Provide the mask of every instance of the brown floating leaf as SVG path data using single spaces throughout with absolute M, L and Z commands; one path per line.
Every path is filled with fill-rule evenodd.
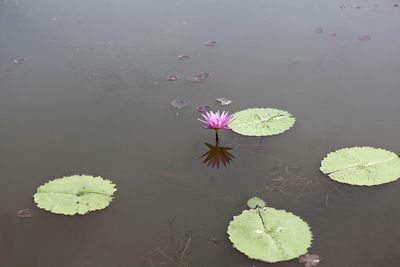
M 198 73 L 188 77 L 187 80 L 194 82 L 198 82 L 203 81 L 209 77 L 210 75 L 210 73 L 208 72 L 200 72 L 202 73 Z
M 225 98 L 219 98 L 215 100 L 220 103 L 220 104 L 224 106 L 224 105 L 228 105 L 232 103 L 232 100 Z
M 314 29 L 313 32 L 318 33 L 323 33 L 323 29 L 319 27 L 318 27 Z
M 21 218 L 28 218 L 32 216 L 33 212 L 31 209 L 25 209 L 18 211 L 17 215 Z
M 176 108 L 179 109 L 183 108 L 191 104 L 190 100 L 186 99 L 176 99 L 172 101 L 171 100 L 171 105 Z
M 181 54 L 181 55 L 178 56 L 178 59 L 181 61 L 189 60 L 190 58 L 190 56 Z
M 373 39 L 368 35 L 363 35 L 359 37 L 358 40 L 361 41 L 369 41 Z
M 15 58 L 13 62 L 16 64 L 18 64 L 25 63 L 27 60 L 24 58 L 17 58 L 16 60 Z
M 198 106 L 196 109 L 197 111 L 203 113 L 201 112 L 206 112 L 211 110 L 211 107 L 207 105 L 203 105 L 205 106 Z
M 179 80 L 179 76 L 175 75 L 170 75 L 166 77 L 166 80 L 169 81 L 175 81 Z
M 299 258 L 299 263 L 305 263 L 304 267 L 311 267 L 319 265 L 320 259 L 319 255 L 315 254 L 311 254 L 307 253 Z
M 213 47 L 217 45 L 217 42 L 215 41 L 209 41 L 204 44 L 209 47 Z

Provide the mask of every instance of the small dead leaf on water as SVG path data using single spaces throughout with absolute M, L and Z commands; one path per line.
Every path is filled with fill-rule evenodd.
M 310 65 L 321 64 L 321 61 L 316 59 L 312 57 L 302 56 L 298 57 L 296 57 L 292 59 L 292 60 L 288 65 L 289 68 L 297 66 Z
M 175 99 L 171 101 L 171 106 L 176 107 L 174 108 L 180 109 L 185 107 L 191 104 L 190 100 L 186 99 Z
M 314 29 L 313 32 L 318 33 L 323 33 L 323 28 L 319 27 L 318 27 Z
M 170 75 L 166 77 L 166 80 L 169 81 L 175 81 L 179 80 L 179 76 L 175 75 Z
M 217 45 L 217 42 L 215 41 L 208 41 L 204 44 L 209 47 L 213 47 Z
M 192 75 L 187 78 L 187 80 L 194 82 L 200 82 L 206 80 L 210 75 L 210 73 L 208 72 L 202 72 L 200 73 L 199 73 Z
M 33 212 L 31 209 L 24 209 L 17 212 L 18 217 L 23 218 L 28 218 L 32 216 Z
M 207 105 L 203 105 L 205 106 L 199 106 L 195 109 L 199 112 L 207 112 L 211 110 L 211 107 Z
M 299 258 L 299 263 L 304 263 L 305 265 L 303 266 L 307 267 L 311 267 L 319 265 L 320 259 L 319 255 L 315 254 L 311 254 L 307 253 Z
M 178 56 L 178 59 L 181 61 L 185 61 L 190 59 L 190 56 L 182 54 Z
M 19 64 L 24 63 L 28 60 L 24 58 L 17 58 L 16 60 L 15 58 L 13 62 L 16 64 Z
M 363 35 L 359 37 L 358 40 L 361 41 L 369 41 L 373 39 L 368 35 Z
M 220 104 L 224 106 L 227 105 L 231 104 L 232 102 L 232 100 L 225 98 L 219 98 L 215 100 L 220 103 Z

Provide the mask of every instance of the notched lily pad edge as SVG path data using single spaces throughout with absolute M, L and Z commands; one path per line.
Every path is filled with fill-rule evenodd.
M 390 150 L 389 150 L 382 148 L 378 148 L 370 146 L 357 146 L 353 147 L 348 147 L 340 148 L 334 151 L 330 152 L 322 159 L 320 168 L 318 169 L 325 175 L 326 175 L 332 179 L 330 180 L 332 180 L 338 183 L 353 186 L 361 186 L 372 187 L 376 186 L 383 185 L 395 182 L 400 179 L 400 178 L 387 182 L 380 184 L 354 184 L 344 181 L 338 181 L 338 180 L 331 177 L 331 173 L 332 174 L 336 172 L 324 172 L 323 168 L 322 166 L 324 161 L 332 154 L 334 154 L 340 151 L 345 150 L 356 148 L 370 148 L 378 150 L 382 150 L 387 152 L 391 152 L 396 155 L 400 158 L 400 155 Z
M 60 215 L 70 216 L 81 215 L 81 216 L 97 211 L 102 210 L 108 207 L 113 201 L 115 199 L 114 194 L 118 189 L 114 183 L 110 180 L 104 178 L 100 176 L 95 176 L 88 174 L 75 174 L 71 175 L 65 176 L 51 180 L 41 185 L 37 188 L 37 192 L 33 195 L 33 199 L 36 206 L 37 207 L 43 210 L 45 210 L 51 213 L 51 214 Z M 44 192 L 38 192 L 40 188 L 52 182 L 66 178 L 70 177 L 72 176 L 90 176 L 94 178 L 98 177 L 105 181 L 106 181 L 112 185 L 113 190 L 112 195 L 109 196 L 110 200 L 108 204 L 103 208 L 95 208 L 85 213 L 81 213 L 77 212 L 73 214 L 66 213 L 54 211 L 48 208 L 44 207 L 37 202 L 37 194 L 42 193 L 46 193 Z
M 296 122 L 296 117 L 288 111 L 278 108 L 272 107 L 268 106 L 270 107 L 258 107 L 248 108 L 234 112 L 232 114 L 234 117 L 235 113 L 252 109 L 273 109 L 283 111 L 289 113 L 286 115 L 288 115 L 287 117 L 291 118 L 294 120 L 292 125 L 287 129 L 285 129 L 281 131 L 277 131 L 268 135 L 257 134 L 249 135 L 245 135 L 235 131 L 236 130 L 230 129 L 235 133 L 243 136 L 254 137 L 267 137 L 281 134 L 291 129 L 295 126 Z M 228 125 L 229 127 L 229 124 Z
M 243 211 L 239 215 L 233 216 L 233 218 L 230 222 L 229 221 L 227 234 L 233 248 L 239 251 L 244 255 L 250 259 L 255 260 L 262 262 L 270 263 L 285 262 L 297 259 L 308 252 L 312 246 L 314 238 L 313 233 L 309 224 L 300 217 L 286 210 L 281 210 L 283 211 L 297 217 L 306 224 L 310 234 L 310 242 L 307 247 L 307 250 L 303 253 L 298 256 L 295 257 L 290 259 L 278 261 L 265 261 L 260 259 L 254 258 L 248 255 L 242 250 L 235 246 L 233 241 L 230 236 L 229 231 L 230 223 L 235 220 L 235 218 L 240 216 L 243 212 L 250 212 L 258 209 L 247 209 Z M 266 209 L 271 207 L 265 207 L 263 208 L 257 208 L 260 209 Z

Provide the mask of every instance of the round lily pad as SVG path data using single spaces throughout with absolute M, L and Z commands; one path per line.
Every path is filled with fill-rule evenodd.
M 247 202 L 247 206 L 252 209 L 254 209 L 258 207 L 258 208 L 262 208 L 266 206 L 266 205 L 265 201 L 257 197 L 254 197 L 250 198 Z
M 34 200 L 38 207 L 57 214 L 71 215 L 80 214 L 82 215 L 92 211 L 103 209 L 109 205 L 113 198 L 113 193 L 117 190 L 112 182 L 103 178 L 84 175 L 74 175 L 53 180 L 39 187 L 36 194 L 34 196 Z
M 293 126 L 295 122 L 295 118 L 287 111 L 271 108 L 252 108 L 237 112 L 233 114 L 234 120 L 228 125 L 233 131 L 243 135 L 250 136 L 266 136 L 278 134 L 283 132 L 287 130 Z
M 338 182 L 354 185 L 365 186 L 370 186 L 382 184 L 394 181 L 400 178 L 400 157 L 393 152 L 378 148 L 366 147 L 354 147 L 352 148 L 346 148 L 330 153 L 322 160 L 320 169 L 323 173 L 328 175 L 332 179 Z
M 231 221 L 228 227 L 228 235 L 235 248 L 249 257 L 249 258 L 271 263 L 293 259 L 298 257 L 306 253 L 312 242 L 312 234 L 307 223 L 297 216 L 289 212 L 282 210 L 278 210 L 271 208 L 264 208 L 260 209 L 245 210 Z

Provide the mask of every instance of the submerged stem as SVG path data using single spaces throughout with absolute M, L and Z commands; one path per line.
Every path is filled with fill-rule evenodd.
M 215 129 L 216 142 L 218 145 L 219 140 L 218 131 L 218 129 Z

